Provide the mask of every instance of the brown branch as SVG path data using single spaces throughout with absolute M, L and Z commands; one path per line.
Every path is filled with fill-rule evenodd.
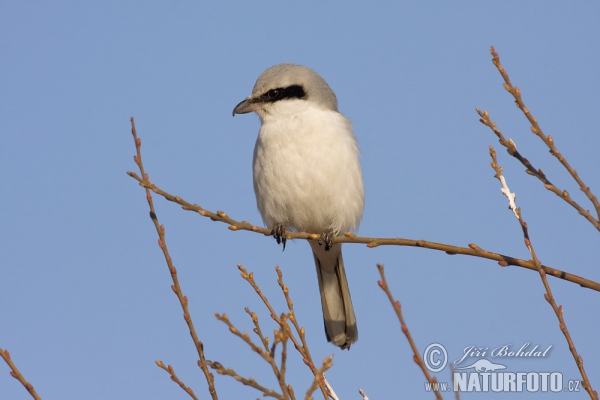
M 169 373 L 171 375 L 171 379 L 175 382 L 191 397 L 195 400 L 198 400 L 193 391 L 190 387 L 188 387 L 179 379 L 175 373 L 175 372 L 171 365 L 165 366 L 163 362 L 161 361 L 155 361 L 157 365 L 158 366 Z
M 305 400 L 313 400 L 312 394 L 318 387 L 322 387 L 326 384 L 324 382 L 325 378 L 324 374 L 328 369 L 332 367 L 332 362 L 333 354 L 329 357 L 325 357 L 322 365 L 320 368 L 315 370 L 315 376 L 313 382 L 307 391 L 305 396 Z M 327 395 L 325 398 L 328 399 Z
M 544 297 L 551 306 L 559 322 L 559 326 L 566 339 L 568 345 L 582 377 L 582 385 L 590 395 L 591 399 L 598 400 L 598 393 L 592 388 L 583 365 L 583 358 L 578 354 L 570 334 L 563 316 L 563 307 L 557 305 L 548 282 L 546 275 L 541 263 L 537 257 L 529 236 L 527 223 L 523 220 L 520 207 L 514 210 L 522 229 L 525 244 L 531 254 L 540 276 L 546 291 Z M 490 145 L 490 155 L 492 159 L 491 165 L 496 173 L 494 177 L 501 181 L 504 187 L 506 185 L 502 178 L 502 167 L 498 166 L 495 150 Z
M 225 314 L 221 315 L 217 313 L 215 314 L 216 318 L 226 324 L 232 333 L 242 339 L 245 343 L 249 345 L 251 349 L 262 357 L 272 368 L 282 391 L 282 398 L 286 400 L 290 398 L 288 391 L 288 385 L 284 382 L 285 364 L 285 358 L 282 362 L 281 368 L 283 373 L 277 365 L 274 357 L 276 344 L 288 339 L 280 334 L 284 332 L 287 324 L 285 316 L 280 317 L 282 322 L 279 333 L 277 331 L 273 341 L 273 346 L 271 351 L 264 350 L 253 342 L 247 333 L 241 333 L 229 320 Z
M 401 306 L 400 302 L 394 299 L 386 280 L 383 264 L 376 264 L 381 276 L 381 280 L 377 282 L 387 296 L 395 311 L 398 319 L 401 325 L 401 330 L 407 339 L 413 352 L 413 360 L 422 370 L 427 380 L 431 384 L 437 399 L 443 399 L 437 387 L 437 381 L 436 377 L 431 377 L 425 365 L 409 330 L 402 315 Z
M 150 216 L 157 232 L 159 238 L 157 243 L 163 252 L 173 283 L 171 286 L 179 301 L 183 311 L 183 317 L 186 322 L 199 357 L 198 364 L 204 374 L 208 384 L 208 389 L 211 396 L 214 400 L 218 399 L 214 383 L 214 376 L 208 369 L 204 355 L 203 344 L 198 338 L 188 307 L 188 299 L 183 294 L 179 283 L 176 269 L 169 254 L 165 237 L 165 230 L 164 226 L 159 224 L 155 210 L 152 197 L 149 188 L 146 188 L 146 196 L 150 210 Z M 141 175 L 148 181 L 148 176 L 143 167 L 141 151 L 141 141 L 137 136 L 134 120 L 135 119 L 131 118 L 132 133 L 136 149 L 137 155 L 133 158 L 139 168 Z
M 293 307 L 293 302 L 289 295 L 289 291 L 287 287 L 283 281 L 283 276 L 281 271 L 278 266 L 275 267 L 278 278 L 278 283 L 285 297 L 289 312 L 289 318 L 299 336 L 302 343 L 301 349 L 302 349 L 301 353 L 304 358 L 309 361 L 308 365 L 313 373 L 316 371 L 314 366 L 310 352 L 306 340 L 305 329 L 298 324 Z M 290 334 L 290 338 L 294 337 Z
M 528 165 L 516 156 L 527 168 L 527 172 L 537 177 L 544 183 L 547 189 L 552 191 L 558 195 L 579 211 L 578 212 L 591 222 L 597 230 L 600 230 L 600 203 L 597 198 L 579 176 L 575 169 L 574 169 L 556 147 L 553 138 L 549 135 L 545 135 L 538 123 L 536 119 L 525 105 L 522 99 L 521 93 L 518 87 L 512 85 L 508 74 L 500 62 L 499 56 L 492 45 L 490 52 L 493 57 L 492 61 L 500 73 L 504 81 L 504 88 L 514 97 L 516 106 L 521 110 L 528 120 L 531 125 L 531 131 L 543 141 L 550 150 L 550 154 L 556 157 L 570 174 L 594 206 L 598 218 L 593 218 L 590 213 L 572 200 L 566 191 L 559 192 L 558 189 L 547 187 L 552 184 L 544 182 L 545 176 L 541 170 L 530 169 L 530 164 Z M 510 155 L 512 149 L 503 143 L 503 139 L 499 136 L 501 144 L 506 147 Z M 481 122 L 492 128 L 492 126 L 485 122 L 481 111 L 477 110 L 482 118 Z M 498 135 L 499 131 L 493 130 Z
M 279 382 L 283 392 L 288 394 L 294 400 L 294 395 L 293 390 L 290 394 L 287 389 L 292 386 L 285 383 L 285 379 L 287 356 L 287 345 L 289 338 L 289 336 L 286 329 L 280 329 L 280 331 L 276 333 L 277 335 L 274 341 L 274 345 L 277 340 L 282 343 L 280 370 L 278 377 Z M 275 355 L 274 350 L 271 354 Z M 282 317 L 283 320 L 283 314 Z
M 275 268 L 279 279 L 277 281 L 284 295 L 289 312 L 289 319 L 292 323 L 302 343 L 302 351 L 299 351 L 303 357 L 304 361 L 309 367 L 317 379 L 320 373 L 315 367 L 306 340 L 305 329 L 298 324 L 293 307 L 293 302 L 289 295 L 289 291 L 283 280 L 283 274 L 277 265 Z M 323 378 L 319 380 L 319 386 L 325 399 L 331 396 L 332 389 L 327 384 L 327 383 L 323 374 Z M 290 338 L 294 338 L 290 331 L 289 335 Z M 330 365 L 322 371 L 323 372 L 332 366 Z M 324 361 L 323 368 L 326 366 Z M 298 349 L 295 342 L 294 343 L 297 349 Z M 330 360 L 331 361 L 333 356 L 332 356 Z
M 270 312 L 271 317 L 280 327 L 282 324 L 282 320 L 276 313 L 268 300 L 256 282 L 255 283 L 254 277 L 252 272 L 248 273 L 248 272 L 242 265 L 238 264 L 238 268 L 241 272 L 242 278 L 248 282 L 252 287 L 261 299 L 267 308 Z M 305 358 L 305 362 L 313 372 L 314 366 L 311 367 L 312 363 L 312 360 L 306 350 L 290 332 L 288 332 L 290 339 L 299 353 Z M 268 338 L 267 343 L 268 345 Z
M 283 275 L 277 266 L 276 270 L 278 277 L 278 282 L 284 295 L 289 311 L 278 316 L 268 300 L 254 279 L 253 273 L 246 270 L 242 265 L 238 265 L 242 278 L 248 282 L 259 296 L 269 311 L 271 318 L 278 324 L 279 329 L 274 331 L 273 342 L 269 349 L 269 338 L 262 333 L 258 317 L 255 313 L 245 308 L 246 313 L 250 316 L 254 325 L 253 331 L 260 340 L 260 345 L 253 342 L 248 333 L 243 333 L 233 325 L 226 315 L 216 314 L 216 318 L 226 324 L 230 332 L 241 339 L 256 353 L 271 366 L 281 389 L 281 394 L 276 392 L 261 385 L 252 378 L 244 378 L 232 369 L 226 368 L 217 361 L 207 361 L 208 365 L 222 375 L 229 375 L 237 380 L 262 392 L 264 396 L 295 400 L 295 395 L 292 387 L 285 382 L 286 364 L 288 355 L 287 350 L 287 343 L 290 339 L 306 364 L 314 375 L 313 383 L 306 394 L 307 398 L 312 398 L 312 394 L 316 388 L 320 388 L 325 400 L 329 397 L 335 400 L 337 397 L 325 378 L 324 373 L 332 364 L 332 356 L 325 359 L 321 368 L 315 368 L 306 341 L 304 328 L 300 327 L 294 315 L 293 303 L 289 295 L 289 291 L 283 280 Z M 281 343 L 281 361 L 279 366 L 275 363 L 277 345 Z M 288 321 L 291 321 L 300 341 L 294 334 Z
M 289 335 L 282 329 L 278 332 L 282 335 L 281 339 L 282 345 L 281 364 L 281 368 L 279 372 L 275 371 L 283 392 L 287 392 L 291 399 L 295 399 L 295 395 L 291 385 L 286 385 L 285 382 L 286 365 L 287 357 L 287 342 Z M 251 311 L 246 306 L 245 310 L 250 316 L 255 326 L 253 330 L 260 339 L 265 351 L 274 357 L 275 350 L 275 346 L 277 342 L 277 337 L 275 337 L 273 346 L 271 350 L 269 348 L 269 338 L 263 335 L 259 322 L 257 314 Z M 282 315 L 281 319 L 283 319 Z
M 468 248 L 415 239 L 360 237 L 348 232 L 343 236 L 333 237 L 333 243 L 359 243 L 366 244 L 370 248 L 386 245 L 406 246 L 424 248 L 445 252 L 451 255 L 459 254 L 498 261 L 499 266 L 516 266 L 536 271 L 537 269 L 533 262 L 484 250 L 475 244 L 470 243 Z M 270 229 L 257 226 L 245 221 L 237 221 L 231 218 L 223 211 L 211 212 L 196 204 L 192 204 L 178 196 L 174 196 L 162 190 L 147 179 L 143 179 L 133 172 L 127 172 L 130 176 L 137 180 L 141 186 L 163 197 L 167 200 L 181 205 L 184 210 L 195 212 L 214 221 L 224 222 L 229 225 L 229 229 L 233 231 L 249 231 L 259 233 L 269 237 L 272 233 Z M 572 282 L 593 290 L 600 291 L 600 283 L 560 270 L 546 266 L 542 266 L 547 274 L 552 276 Z M 319 240 L 320 234 L 301 232 L 285 231 L 286 239 Z
M 288 318 L 292 323 L 300 338 L 301 344 L 292 332 L 288 324 L 285 324 L 287 335 L 303 358 L 304 363 L 307 365 L 316 378 L 319 374 L 319 370 L 315 366 L 310 353 L 306 340 L 304 328 L 299 326 L 293 308 L 293 303 L 289 295 L 289 291 L 287 287 L 283 282 L 283 276 L 278 266 L 275 267 L 278 277 L 278 282 L 284 294 L 289 311 Z M 241 272 L 242 278 L 248 282 L 259 296 L 269 311 L 271 317 L 279 326 L 283 328 L 283 322 L 282 318 L 278 317 L 272 306 L 255 281 L 252 272 L 248 273 L 243 266 L 238 264 L 238 268 Z M 323 381 L 319 379 L 319 386 L 325 399 L 328 399 L 327 390 Z M 257 331 L 254 331 L 261 336 Z
M 263 345 L 264 348 L 268 353 L 269 349 L 269 338 L 266 336 L 264 336 L 260 327 L 258 317 L 256 313 L 250 311 L 248 307 L 246 307 L 245 310 L 249 315 L 254 323 L 255 327 L 253 330 L 259 337 Z
M 600 222 L 594 218 L 588 210 L 586 210 L 573 199 L 567 191 L 558 189 L 553 183 L 549 181 L 542 169 L 536 169 L 527 158 L 523 157 L 516 148 L 516 144 L 510 139 L 507 140 L 500 130 L 497 127 L 496 123 L 491 120 L 487 110 L 481 111 L 480 109 L 476 109 L 481 118 L 480 117 L 480 122 L 489 127 L 497 136 L 501 145 L 506 147 L 508 154 L 520 161 L 526 168 L 527 173 L 537 178 L 543 183 L 545 188 L 555 194 L 577 210 L 579 214 L 586 218 L 595 227 L 600 230 Z
M 35 399 L 39 400 L 41 398 L 34 389 L 33 385 L 26 381 L 26 380 L 13 362 L 11 358 L 10 354 L 8 350 L 4 350 L 0 347 L 0 355 L 4 360 L 11 370 L 10 373 L 11 376 L 19 381 L 27 390 L 31 396 Z
M 216 370 L 220 375 L 226 375 L 232 377 L 243 384 L 254 388 L 262 392 L 264 396 L 274 397 L 274 398 L 282 400 L 286 400 L 286 397 L 284 397 L 278 393 L 259 384 L 252 378 L 245 378 L 236 373 L 232 368 L 226 368 L 221 364 L 217 362 L 207 361 L 208 365 L 212 368 Z

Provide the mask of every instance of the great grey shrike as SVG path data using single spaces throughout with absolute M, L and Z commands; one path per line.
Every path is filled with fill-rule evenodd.
M 307 67 L 291 64 L 278 64 L 264 71 L 256 81 L 252 94 L 234 108 L 233 115 L 256 112 L 260 118 L 261 124 L 254 150 L 253 167 L 253 179 L 257 205 L 264 222 L 278 242 L 282 242 L 285 250 L 285 229 L 321 234 L 319 241 L 309 241 L 316 266 L 327 340 L 344 349 L 357 341 L 358 333 L 341 251 L 341 244 L 332 244 L 333 237 L 357 229 L 364 209 L 364 194 L 358 147 L 350 121 L 338 111 L 336 96 L 324 79 Z

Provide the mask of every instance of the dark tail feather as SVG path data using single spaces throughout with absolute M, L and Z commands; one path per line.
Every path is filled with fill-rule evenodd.
M 341 251 L 341 244 L 335 244 L 329 251 L 325 251 L 324 247 L 315 242 L 310 242 L 313 251 L 320 291 L 326 336 L 328 341 L 343 349 L 350 348 L 351 344 L 357 341 L 358 335 L 356 320 L 352 304 Z

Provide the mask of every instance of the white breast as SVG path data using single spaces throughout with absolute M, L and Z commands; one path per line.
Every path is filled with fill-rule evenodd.
M 350 121 L 340 113 L 322 108 L 304 100 L 289 100 L 274 103 L 260 113 L 262 124 L 255 146 L 253 167 L 254 185 L 258 208 L 268 228 L 281 222 L 296 230 L 318 233 L 333 230 L 336 234 L 358 228 L 364 206 L 364 196 L 361 170 L 358 158 L 359 152 Z

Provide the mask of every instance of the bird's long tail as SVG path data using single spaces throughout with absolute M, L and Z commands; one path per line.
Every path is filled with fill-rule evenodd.
M 315 262 L 321 298 L 325 329 L 327 340 L 343 349 L 350 348 L 351 344 L 357 341 L 358 335 L 355 313 L 352 304 L 341 251 L 341 244 L 334 244 L 329 251 L 325 251 L 324 246 L 320 246 L 317 242 L 310 241 Z

